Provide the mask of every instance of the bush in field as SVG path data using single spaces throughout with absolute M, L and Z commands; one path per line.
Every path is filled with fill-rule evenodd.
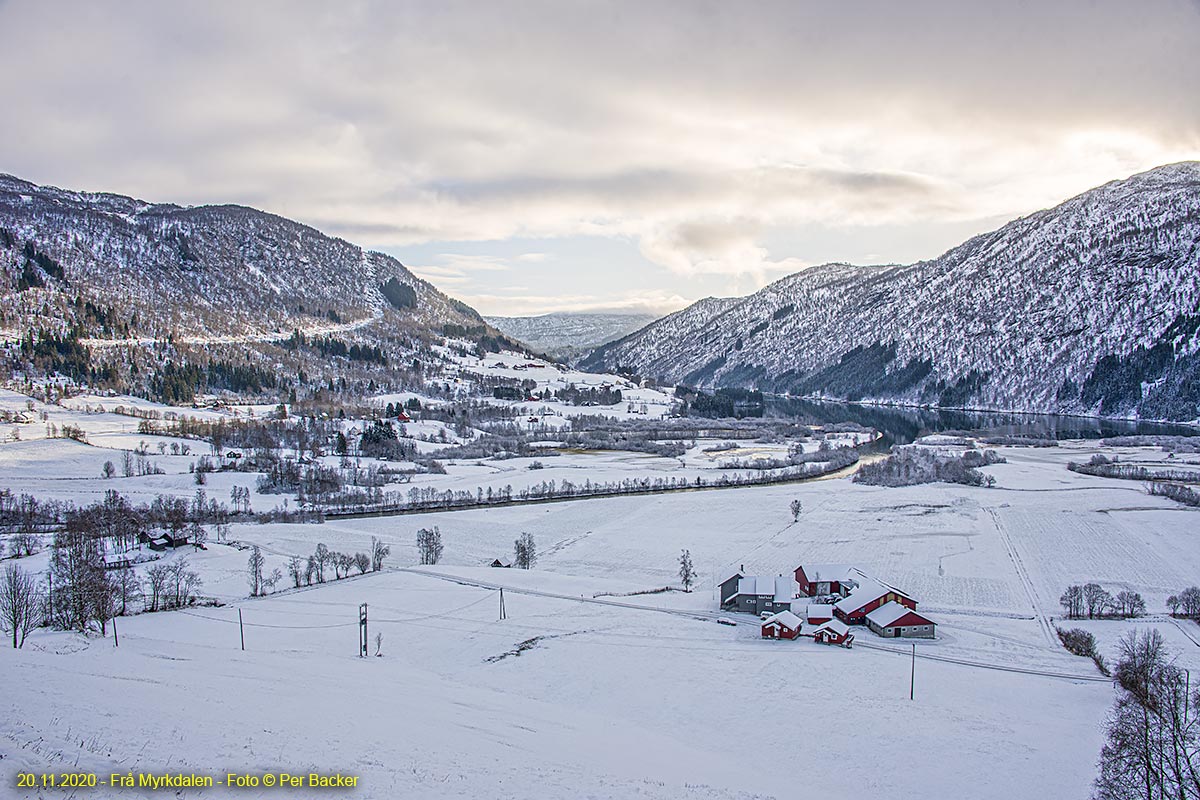
M 1078 656 L 1091 658 L 1100 672 L 1104 675 L 1109 676 L 1110 672 L 1103 656 L 1098 652 L 1094 637 L 1091 633 L 1081 629 L 1075 629 L 1065 630 L 1056 626 L 1056 631 L 1065 649 Z
M 1065 649 L 1075 655 L 1085 657 L 1091 657 L 1097 652 L 1095 638 L 1090 632 L 1078 628 L 1072 629 L 1056 628 L 1057 634 Z

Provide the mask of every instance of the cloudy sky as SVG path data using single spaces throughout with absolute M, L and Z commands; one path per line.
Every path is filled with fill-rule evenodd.
M 1112 179 L 1200 153 L 1200 0 L 985 2 L 577 2 L 103 3 L 0 0 L 0 170 L 37 182 L 191 204 L 235 202 L 270 210 L 400 258 L 417 273 L 490 315 L 597 309 L 663 312 L 708 295 L 745 294 L 789 272 L 825 262 L 886 263 L 933 257 L 964 238 Z

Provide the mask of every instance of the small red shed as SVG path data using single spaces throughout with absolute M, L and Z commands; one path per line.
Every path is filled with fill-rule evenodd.
M 842 621 L 835 619 L 818 626 L 813 633 L 814 642 L 830 645 L 838 645 L 850 648 L 855 636 L 849 632 L 849 627 Z
M 802 624 L 801 619 L 790 611 L 785 610 L 770 616 L 763 620 L 761 627 L 761 638 L 785 639 L 791 640 L 800 635 Z

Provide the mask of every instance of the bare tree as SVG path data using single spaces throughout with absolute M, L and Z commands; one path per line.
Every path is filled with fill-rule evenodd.
M 263 578 L 263 582 L 264 594 L 274 592 L 277 585 L 283 578 L 283 574 L 280 568 L 274 568 L 271 573 Z
M 315 567 L 315 579 L 317 583 L 323 583 L 325 567 L 330 563 L 332 555 L 327 546 L 323 543 L 318 543 L 313 555 Z
M 1137 617 L 1141 616 L 1145 613 L 1146 607 L 1144 600 L 1139 593 L 1128 590 L 1123 590 L 1116 595 L 1115 600 L 1115 605 L 1120 615 L 1126 617 Z
M 1107 722 L 1107 741 L 1101 751 L 1100 770 L 1093 797 L 1097 800 L 1195 800 L 1200 794 L 1200 694 L 1189 691 L 1189 677 L 1169 658 L 1157 629 L 1139 635 L 1132 632 L 1121 641 L 1121 656 L 1114 673 L 1120 686 L 1118 698 Z
M 247 571 L 248 569 L 248 579 L 251 590 L 251 596 L 260 596 L 263 592 L 263 572 L 265 560 L 258 545 L 254 545 L 248 560 Z
M 156 611 L 165 605 L 169 573 L 167 565 L 158 564 L 148 568 L 146 575 L 146 584 L 149 590 L 146 595 L 148 602 L 149 611 Z
M 208 536 L 208 530 L 196 520 L 188 526 L 188 538 L 195 549 L 206 549 L 205 546 Z
M 112 581 L 114 588 L 117 605 L 115 615 L 124 615 L 128 613 L 128 605 L 142 598 L 141 584 L 132 568 L 125 568 L 117 571 Z
M 1077 585 L 1073 585 L 1068 587 L 1060 598 L 1060 603 L 1064 609 L 1066 617 L 1070 619 L 1083 617 L 1084 611 L 1084 598 L 1082 586 Z
M 802 503 L 800 499 L 796 498 L 791 501 L 789 506 L 794 522 L 798 521 L 798 517 L 802 511 Z
M 1103 615 L 1104 611 L 1112 604 L 1112 596 L 1097 583 L 1087 583 L 1082 588 L 1083 598 L 1088 617 L 1093 618 L 1099 615 Z
M 522 532 L 520 536 L 514 543 L 514 558 L 515 566 L 524 569 L 531 569 L 537 560 L 536 547 L 533 537 L 527 532 Z
M 679 558 L 679 568 L 678 573 L 685 591 L 690 591 L 696 576 L 689 550 L 684 549 Z
M 105 635 L 107 631 L 107 621 L 116 616 L 118 603 L 118 588 L 105 572 L 99 572 L 91 584 L 88 599 L 91 609 L 92 617 L 99 623 L 101 634 Z
M 354 565 L 359 571 L 360 575 L 363 574 L 370 569 L 371 563 L 370 557 L 366 554 L 361 552 L 357 552 L 354 557 Z
M 0 630 L 7 634 L 11 634 L 14 649 L 22 647 L 29 632 L 39 625 L 42 619 L 43 600 L 39 584 L 32 574 L 23 570 L 16 564 L 10 562 L 5 568 L 0 588 Z
M 11 549 L 11 554 L 13 558 L 27 557 L 38 552 L 40 548 L 40 540 L 37 534 L 32 531 L 19 531 L 10 537 L 9 542 Z
M 93 591 L 103 579 L 103 563 L 99 539 L 95 534 L 89 519 L 79 515 L 68 520 L 67 525 L 55 535 L 50 565 L 54 583 L 53 614 L 64 627 L 86 631 L 94 610 L 92 599 Z
M 289 558 L 287 565 L 288 573 L 293 582 L 294 588 L 299 588 L 304 574 L 303 562 L 299 556 L 294 555 Z
M 438 526 L 429 529 L 423 528 L 417 531 L 417 546 L 421 565 L 436 565 L 442 556 L 443 550 L 442 538 Z
M 375 537 L 371 538 L 371 567 L 372 571 L 378 571 L 382 568 L 384 560 L 390 555 L 390 547 Z
M 185 570 L 183 574 L 181 605 L 189 605 L 193 600 L 198 589 L 202 586 L 203 582 L 198 573 L 190 570 Z
M 1166 603 L 1172 616 L 1177 615 L 1179 610 L 1182 605 L 1182 602 L 1177 595 L 1172 595 L 1167 598 Z
M 110 479 L 114 477 L 116 473 L 116 469 L 112 461 L 109 460 L 104 462 L 101 471 L 102 477 L 106 479 Z
M 1200 617 L 1200 587 L 1193 586 L 1183 590 L 1178 596 L 1181 606 L 1182 613 L 1188 617 L 1195 618 Z

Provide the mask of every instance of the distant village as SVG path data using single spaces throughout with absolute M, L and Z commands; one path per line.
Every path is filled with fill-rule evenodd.
M 755 614 L 761 618 L 761 634 L 763 638 L 793 640 L 803 636 L 822 644 L 850 647 L 854 640 L 851 626 L 864 626 L 882 638 L 936 638 L 936 623 L 916 611 L 917 601 L 901 590 L 870 576 L 852 565 L 798 565 L 792 575 L 764 576 L 746 576 L 744 567 L 720 583 L 720 603 L 723 610 Z

